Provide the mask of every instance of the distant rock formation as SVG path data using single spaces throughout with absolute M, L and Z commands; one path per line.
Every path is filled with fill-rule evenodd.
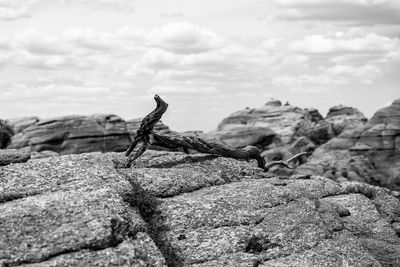
M 31 151 L 38 151 L 49 150 L 64 154 L 80 153 L 98 151 L 104 152 L 111 151 L 124 151 L 130 145 L 130 139 L 126 123 L 120 117 L 110 114 L 102 115 L 81 116 L 75 115 L 55 118 L 47 120 L 41 120 L 31 125 L 12 137 L 12 141 L 9 147 L 18 149 L 26 147 L 29 147 Z
M 32 117 L 21 117 L 19 118 L 7 119 L 6 122 L 9 126 L 10 125 L 13 130 L 14 134 L 17 134 L 21 132 L 26 128 L 35 124 L 40 121 L 39 117 L 35 116 L 30 116 Z
M 400 190 L 400 99 L 393 102 L 393 104 L 376 112 L 370 120 L 364 125 L 359 125 L 354 129 L 345 130 L 337 137 L 331 140 L 317 149 L 310 158 L 309 162 L 299 167 L 297 171 L 300 173 L 310 173 L 322 175 L 337 180 L 349 180 L 364 181 L 374 185 L 384 186 L 396 190 Z M 349 123 L 354 124 L 354 121 Z
M 147 150 L 132 169 L 115 169 L 115 162 L 125 159 L 122 153 L 94 153 L 37 159 L 32 159 L 25 163 L 11 164 L 0 168 L 0 241 L 1 251 L 0 266 L 10 266 L 192 266 L 400 266 L 400 202 L 389 190 L 362 183 L 339 183 L 320 176 L 294 176 L 282 178 L 267 174 L 251 163 L 201 154 L 192 155 Z
M 11 126 L 6 123 L 6 121 L 0 119 L 0 149 L 4 149 L 5 148 L 11 143 L 11 139 L 14 134 L 14 132 Z
M 340 134 L 344 130 L 353 128 L 365 124 L 367 119 L 357 109 L 340 105 L 332 108 L 325 119 L 316 109 L 303 109 L 293 106 L 288 103 L 282 106 L 280 100 L 271 100 L 260 108 L 248 108 L 234 113 L 222 120 L 215 131 L 209 132 L 204 134 L 205 137 L 211 139 L 236 147 L 243 147 L 247 145 L 254 145 L 265 151 L 263 154 L 267 161 L 272 160 L 286 159 L 300 152 L 306 151 L 312 153 L 314 149 Z

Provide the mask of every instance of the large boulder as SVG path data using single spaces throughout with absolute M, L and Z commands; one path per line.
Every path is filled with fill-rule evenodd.
M 337 136 L 345 130 L 354 129 L 361 126 L 365 124 L 368 120 L 358 109 L 342 105 L 338 105 L 329 109 L 329 110 L 325 119 L 331 126 L 331 136 Z
M 276 133 L 269 128 L 265 127 L 249 125 L 229 125 L 220 130 L 208 132 L 208 133 L 204 135 L 204 138 L 219 142 L 235 148 L 245 147 L 250 145 L 262 148 L 266 147 L 271 144 L 276 136 Z
M 400 190 L 400 100 L 395 100 L 393 104 L 376 112 L 370 120 L 365 124 L 354 129 L 345 131 L 336 138 L 331 140 L 317 149 L 310 158 L 309 162 L 299 167 L 298 172 L 303 173 L 310 173 L 323 175 L 335 179 L 364 181 L 376 185 L 384 186 L 396 190 Z
M 275 177 L 264 172 L 253 162 L 249 163 L 210 155 L 147 151 L 135 163 L 131 169 L 115 169 L 124 158 L 122 154 L 114 153 L 95 153 L 36 159 L 32 159 L 26 163 L 11 164 L 0 168 L 0 265 L 9 266 L 166 266 L 284 266 L 398 266 L 400 262 L 400 201 L 384 189 L 364 184 L 341 184 L 320 176 L 303 176 Z
M 14 134 L 17 134 L 21 132 L 26 128 L 35 124 L 40 121 L 39 117 L 35 116 L 31 116 L 29 117 L 23 117 L 8 119 L 6 121 L 8 125 L 10 125 L 14 132 Z
M 11 139 L 14 134 L 14 132 L 11 126 L 6 123 L 6 121 L 0 119 L 0 149 L 4 149 L 5 148 L 11 143 Z
M 125 121 L 115 115 L 99 115 L 83 116 L 75 115 L 55 118 L 46 120 L 41 120 L 13 136 L 10 148 L 20 148 L 29 147 L 31 151 L 36 151 L 51 150 L 63 154 L 80 153 L 98 151 L 106 152 L 107 151 L 121 151 L 126 150 L 130 143 L 130 138 Z

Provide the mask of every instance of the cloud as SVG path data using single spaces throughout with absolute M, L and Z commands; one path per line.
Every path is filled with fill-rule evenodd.
M 291 47 L 292 50 L 296 52 L 306 53 L 325 54 L 334 53 L 338 54 L 349 53 L 379 53 L 393 51 L 399 46 L 399 38 L 391 38 L 386 36 L 382 36 L 372 32 L 366 32 L 362 29 L 354 28 L 345 32 L 339 31 L 322 35 L 310 35 L 305 37 L 301 40 L 295 41 Z
M 23 18 L 30 17 L 29 8 L 37 1 L 33 0 L 28 0 L 24 1 L 20 0 L 1 0 L 0 3 L 0 20 L 17 20 Z
M 340 23 L 355 25 L 395 24 L 400 23 L 400 2 L 396 0 L 328 0 L 324 1 L 312 0 L 274 0 L 281 8 L 276 18 L 285 20 L 294 21 L 333 21 Z
M 190 23 L 186 22 L 173 22 L 152 31 L 150 33 L 147 37 L 150 45 L 156 47 L 167 50 L 169 52 L 186 54 L 191 53 L 200 53 L 216 49 L 222 46 L 224 41 L 222 38 L 211 31 L 206 29 L 197 27 Z
M 328 86 L 337 85 L 342 85 L 348 83 L 345 81 L 347 80 L 334 78 L 327 75 L 322 74 L 320 75 L 309 75 L 287 76 L 280 76 L 272 79 L 272 83 L 275 85 L 280 86 L 289 86 L 310 85 Z
M 174 18 L 181 18 L 185 16 L 180 12 L 165 12 L 167 13 L 162 13 L 159 15 L 163 18 L 171 19 Z

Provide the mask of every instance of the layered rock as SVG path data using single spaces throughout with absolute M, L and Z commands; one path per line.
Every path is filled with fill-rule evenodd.
M 146 151 L 131 169 L 115 169 L 114 162 L 125 159 L 121 154 L 113 153 L 104 154 L 96 153 L 46 158 L 0 167 L 0 223 L 0 262 L 4 265 L 49 266 L 121 266 L 125 265 L 146 266 L 219 266 L 398 266 L 400 262 L 400 240 L 399 236 L 400 210 L 400 201 L 380 188 L 363 184 L 340 184 L 321 176 L 307 176 L 275 177 L 267 174 L 257 167 L 254 161 L 250 163 L 200 154 L 192 155 L 178 153 Z
M 348 107 L 341 105 L 330 108 L 325 119 L 331 126 L 330 132 L 332 136 L 337 136 L 345 130 L 354 129 L 363 125 L 367 122 L 367 118 L 357 109 L 350 107 Z
M 228 141 L 231 145 L 240 141 L 247 128 L 250 135 L 260 136 L 263 131 L 267 140 L 273 132 L 277 135 L 272 144 L 278 147 L 289 147 L 300 139 L 307 138 L 315 146 L 321 145 L 339 134 L 344 130 L 359 126 L 365 123 L 366 119 L 361 112 L 353 108 L 342 106 L 338 106 L 331 108 L 325 120 L 316 109 L 303 109 L 286 104 L 282 106 L 281 102 L 277 100 L 268 101 L 263 107 L 254 109 L 247 108 L 244 110 L 236 112 L 224 119 L 218 126 L 217 130 L 207 134 L 208 136 L 225 141 L 227 133 L 229 133 L 230 141 Z M 230 137 L 237 135 L 236 140 Z M 268 147 L 267 141 L 265 147 Z
M 400 191 L 400 100 L 395 100 L 393 104 L 376 112 L 372 118 L 367 123 L 352 130 L 345 131 L 340 135 L 317 149 L 311 157 L 309 162 L 297 170 L 302 173 L 311 173 L 324 175 L 334 179 L 365 181 L 372 184 L 383 186 Z
M 13 136 L 10 148 L 20 148 L 29 147 L 31 151 L 36 151 L 51 150 L 63 154 L 80 153 L 98 151 L 106 152 L 107 151 L 124 151 L 129 145 L 130 139 L 127 127 L 125 121 L 115 115 L 101 115 L 81 116 L 73 115 L 46 120 L 42 120 L 29 127 L 24 129 L 20 133 Z
M 14 134 L 17 134 L 21 132 L 25 129 L 35 124 L 40 121 L 39 117 L 35 116 L 31 116 L 29 117 L 24 117 L 9 119 L 6 120 L 7 124 L 10 125 L 13 130 Z

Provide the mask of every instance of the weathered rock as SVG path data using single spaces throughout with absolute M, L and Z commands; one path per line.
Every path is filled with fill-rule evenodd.
M 114 154 L 105 155 L 93 153 L 89 154 L 73 155 L 32 160 L 24 164 L 13 164 L 0 168 L 0 249 L 0 263 L 5 266 L 19 264 L 40 263 L 40 266 L 117 266 L 135 264 L 139 266 L 164 266 L 164 258 L 147 233 L 148 227 L 139 212 L 139 208 L 129 201 L 135 194 L 135 190 L 130 183 L 116 172 L 112 159 Z
M 155 234 L 154 238 L 171 266 L 264 266 L 319 266 L 324 265 L 335 266 L 346 263 L 364 266 L 380 265 L 387 266 L 400 264 L 400 240 L 396 233 L 396 222 L 400 221 L 399 200 L 388 194 L 383 190 L 376 194 L 374 199 L 366 197 L 362 193 L 349 190 L 347 185 L 343 186 L 326 178 L 314 176 L 295 176 L 284 179 L 269 176 L 254 166 L 244 162 L 221 158 L 214 159 L 178 153 L 152 153 L 146 153 L 133 169 L 120 169 L 127 178 L 158 199 L 156 210 L 148 220 Z M 369 240 L 377 240 L 382 248 L 375 246 Z M 365 229 L 361 236 L 358 229 Z
M 248 146 L 250 145 L 262 148 L 266 147 L 271 144 L 275 137 L 276 137 L 276 133 L 267 127 L 240 125 L 233 125 L 220 130 L 208 132 L 205 136 L 205 138 L 210 140 L 219 142 L 225 144 L 229 146 L 238 148 Z
M 333 136 L 337 136 L 345 130 L 354 129 L 363 125 L 367 122 L 367 118 L 357 109 L 351 107 L 347 107 L 342 105 L 338 105 L 333 107 L 329 109 L 328 113 L 325 119 L 331 126 L 330 131 Z
M 16 135 L 26 128 L 35 124 L 40 121 L 39 117 L 35 116 L 31 116 L 29 117 L 24 117 L 8 119 L 6 121 L 8 125 L 10 125 L 13 130 Z
M 0 119 L 0 149 L 4 149 L 5 148 L 10 144 L 12 136 L 14 135 L 14 133 L 11 127 L 4 121 Z
M 235 112 L 223 120 L 218 126 L 216 132 L 232 129 L 239 126 L 244 127 L 264 127 L 269 128 L 276 133 L 282 145 L 285 145 L 293 142 L 302 128 L 310 128 L 313 123 L 310 119 L 306 118 L 307 112 L 299 108 L 288 105 L 282 107 L 280 101 L 270 101 L 260 108 L 247 109 Z
M 13 163 L 22 163 L 27 161 L 30 159 L 31 155 L 30 153 L 25 151 L 13 149 L 1 149 L 0 152 L 0 166 L 4 166 Z
M 392 105 L 376 112 L 369 122 L 354 129 L 345 131 L 336 138 L 331 140 L 317 149 L 313 154 L 308 163 L 303 165 L 298 168 L 298 173 L 309 173 L 323 175 L 334 179 L 343 178 L 350 180 L 363 181 L 376 185 L 384 186 L 394 190 L 400 190 L 400 100 L 396 100 Z
M 17 148 L 30 147 L 31 151 L 37 151 L 50 150 L 62 154 L 80 153 L 98 151 L 104 152 L 111 151 L 123 151 L 130 145 L 130 139 L 126 124 L 120 117 L 113 115 L 102 115 L 80 116 L 69 116 L 40 121 L 33 125 L 25 129 L 17 135 L 13 136 L 10 148 Z
M 164 266 L 166 262 L 172 266 L 340 266 L 344 264 L 366 266 L 395 266 L 400 264 L 400 239 L 397 234 L 397 226 L 400 221 L 400 200 L 388 194 L 386 190 L 366 185 L 365 189 L 352 183 L 341 184 L 320 176 L 295 176 L 278 178 L 264 172 L 254 163 L 201 154 L 191 154 L 151 151 L 146 151 L 130 169 L 115 169 L 115 163 L 124 160 L 124 155 L 115 153 L 95 153 L 33 159 L 27 162 L 0 167 L 0 263 L 5 265 L 50 266 Z

